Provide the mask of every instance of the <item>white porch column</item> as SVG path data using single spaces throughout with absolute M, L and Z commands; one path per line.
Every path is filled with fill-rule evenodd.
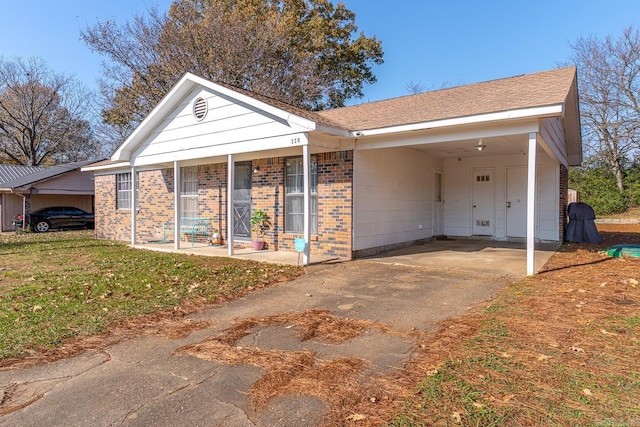
M 181 190 L 181 179 L 180 166 L 178 161 L 174 161 L 174 249 L 180 249 L 180 228 L 181 206 L 180 200 Z
M 131 167 L 131 245 L 136 245 L 136 217 L 137 211 L 136 207 L 137 203 L 137 196 L 136 192 L 137 186 L 136 172 L 135 167 Z
M 235 220 L 234 209 L 234 189 L 235 185 L 234 181 L 235 173 L 235 168 L 234 157 L 231 153 L 228 157 L 228 166 L 227 189 L 227 237 L 228 255 L 230 256 L 234 255 L 234 224 Z
M 527 275 L 531 275 L 535 274 L 535 216 L 536 194 L 536 161 L 537 139 L 537 133 L 529 133 L 528 156 L 528 164 L 527 203 Z
M 304 233 L 305 247 L 303 255 L 303 265 L 308 265 L 310 260 L 310 248 L 311 214 L 311 185 L 310 178 L 311 170 L 309 146 L 310 145 L 306 144 L 303 147 L 303 166 L 304 188 L 303 205 L 304 203 Z

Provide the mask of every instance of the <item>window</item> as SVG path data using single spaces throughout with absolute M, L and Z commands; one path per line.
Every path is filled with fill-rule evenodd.
M 127 210 L 131 210 L 131 193 L 132 185 L 131 172 L 121 173 L 116 175 L 116 186 L 117 200 L 116 198 L 117 209 Z M 138 177 L 136 173 L 136 196 L 138 195 L 139 187 Z M 136 197 L 136 208 L 139 209 L 139 205 L 138 198 Z
M 285 231 L 288 233 L 295 233 L 299 234 L 304 232 L 304 183 L 303 160 L 301 157 L 285 159 Z M 311 219 L 311 234 L 317 234 L 317 156 L 311 156 L 310 180 L 311 182 Z
M 181 184 L 180 201 L 181 217 L 198 217 L 198 166 L 188 167 L 181 168 Z

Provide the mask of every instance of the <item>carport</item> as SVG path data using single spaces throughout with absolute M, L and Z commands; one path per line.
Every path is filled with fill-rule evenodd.
M 526 243 L 526 273 L 530 275 L 536 271 L 536 243 L 558 245 L 562 242 L 568 186 L 568 167 L 580 164 L 582 158 L 577 89 L 574 67 L 534 75 L 522 76 L 417 95 L 411 99 L 400 98 L 327 112 L 328 117 L 354 126 L 354 180 L 353 245 L 355 254 L 365 256 L 395 248 L 403 243 L 440 236 L 469 239 L 488 239 L 498 242 Z

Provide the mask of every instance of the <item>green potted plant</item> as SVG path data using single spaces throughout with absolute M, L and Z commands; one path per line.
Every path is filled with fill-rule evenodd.
M 254 209 L 251 216 L 250 221 L 252 227 L 254 238 L 252 241 L 254 251 L 255 250 L 262 250 L 264 245 L 264 239 L 265 231 L 269 226 L 269 221 L 267 213 L 263 210 L 258 209 Z

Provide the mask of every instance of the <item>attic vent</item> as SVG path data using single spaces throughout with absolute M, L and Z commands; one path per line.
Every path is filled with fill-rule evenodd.
M 200 97 L 195 100 L 195 101 L 193 105 L 193 114 L 196 119 L 196 120 L 200 121 L 204 119 L 206 117 L 208 110 L 207 100 L 204 98 Z

